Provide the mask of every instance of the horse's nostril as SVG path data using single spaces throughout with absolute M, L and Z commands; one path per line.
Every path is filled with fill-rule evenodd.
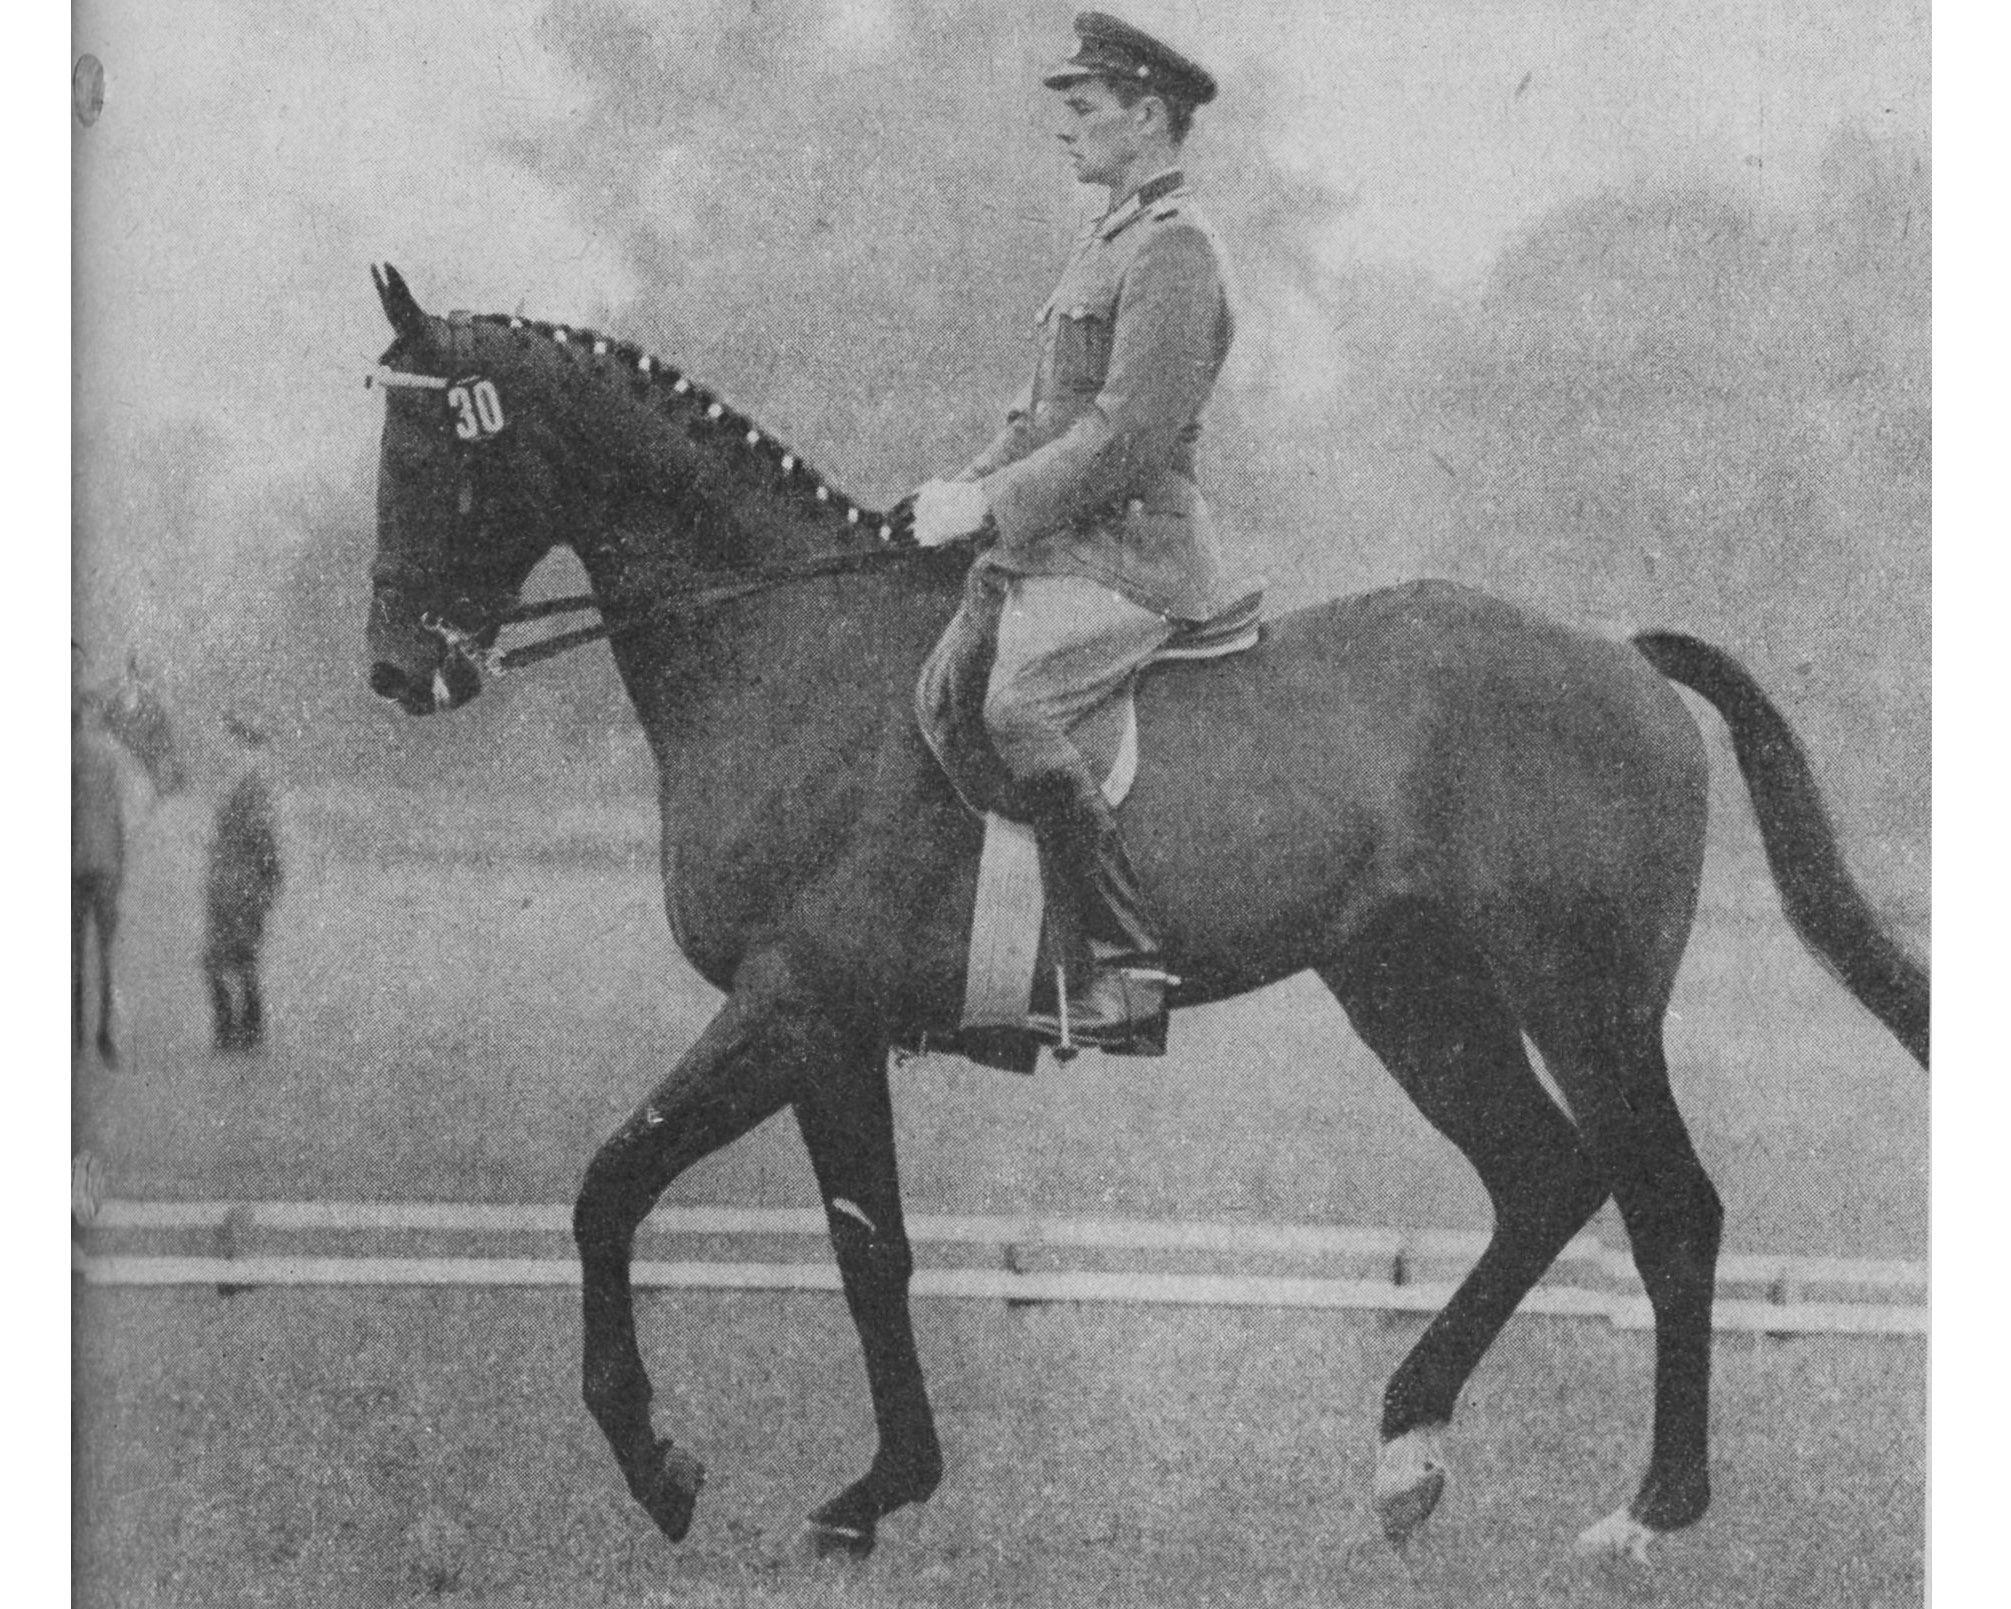
M 404 673 L 391 663 L 379 661 L 371 667 L 369 682 L 372 692 L 378 696 L 389 699 L 401 699 L 407 691 L 408 681 Z

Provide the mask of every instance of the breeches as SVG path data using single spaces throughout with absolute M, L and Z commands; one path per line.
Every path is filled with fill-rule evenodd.
M 1086 762 L 1072 736 L 1080 722 L 1101 708 L 1173 634 L 1174 628 L 1164 617 L 1131 602 L 1098 582 L 1075 576 L 1006 577 L 996 628 L 996 649 L 986 688 L 984 719 L 998 756 L 1016 779 L 1081 768 Z

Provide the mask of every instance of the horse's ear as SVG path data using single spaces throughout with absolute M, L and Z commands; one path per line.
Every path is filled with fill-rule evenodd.
M 388 320 L 400 336 L 416 336 L 425 328 L 426 316 L 396 268 L 387 262 L 380 268 L 373 264 L 371 269 L 372 277 Z

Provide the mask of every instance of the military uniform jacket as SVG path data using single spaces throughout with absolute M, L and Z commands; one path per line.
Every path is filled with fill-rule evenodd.
M 1010 409 L 1004 431 L 962 474 L 983 486 L 1000 536 L 980 562 L 1019 575 L 1078 575 L 1104 582 L 1135 603 L 1174 619 L 1204 619 L 1215 609 L 1220 565 L 1212 519 L 1192 476 L 1199 420 L 1233 340 L 1233 319 L 1217 243 L 1177 170 L 1150 181 L 1118 208 L 1085 230 L 1059 286 L 1040 314 L 1040 346 L 1034 377 Z

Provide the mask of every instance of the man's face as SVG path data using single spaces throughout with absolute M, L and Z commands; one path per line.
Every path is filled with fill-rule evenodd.
M 1066 152 L 1078 183 L 1109 185 L 1121 180 L 1142 151 L 1140 112 L 1143 101 L 1128 109 L 1119 103 L 1108 84 L 1097 78 L 1086 78 L 1064 86 L 1057 91 L 1060 108 L 1056 133 Z

